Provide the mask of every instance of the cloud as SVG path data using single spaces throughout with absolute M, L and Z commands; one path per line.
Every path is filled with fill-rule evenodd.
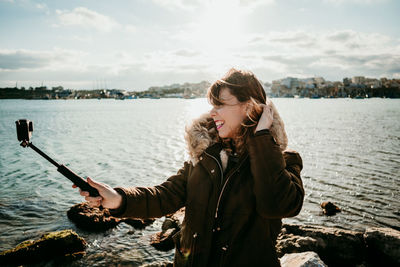
M 201 3 L 201 1 L 195 0 L 152 0 L 155 4 L 165 8 L 172 9 L 176 8 L 183 9 L 192 9 L 198 7 Z
M 0 69 L 7 70 L 12 70 L 26 68 L 39 68 L 44 66 L 48 63 L 49 59 L 49 53 L 36 53 L 24 50 L 16 50 L 12 51 L 8 50 L 2 50 L 0 53 Z
M 389 1 L 387 0 L 324 0 L 324 2 L 337 5 L 353 3 L 356 4 L 366 5 L 365 4 L 369 5 L 374 4 L 379 4 L 384 3 Z
M 50 14 L 50 10 L 46 4 L 44 3 L 37 3 L 35 6 L 37 9 L 42 10 L 48 15 Z
M 56 48 L 48 51 L 22 50 L 0 50 L 0 80 L 4 81 L 37 79 L 69 82 L 64 86 L 82 83 L 83 88 L 91 88 L 92 84 L 96 79 L 107 80 L 107 85 L 120 88 L 145 89 L 153 85 L 170 84 L 174 82 L 197 81 L 204 79 L 211 81 L 226 72 L 230 67 L 234 67 L 252 70 L 262 81 L 268 81 L 288 76 L 301 77 L 322 76 L 329 80 L 340 80 L 344 77 L 363 75 L 370 77 L 377 77 L 386 76 L 390 78 L 400 73 L 400 39 L 392 38 L 383 34 L 362 32 L 347 29 L 343 30 L 318 32 L 306 31 L 291 31 L 273 32 L 262 34 L 247 34 L 244 41 L 231 49 L 219 50 L 215 53 L 204 46 L 197 46 L 191 41 L 186 43 L 182 42 L 182 47 L 170 47 L 164 46 L 160 49 L 146 50 L 151 52 L 138 53 L 129 49 L 123 50 L 116 50 L 100 57 L 94 54 Z
M 161 50 L 155 51 L 145 54 L 143 59 L 144 69 L 151 71 L 162 72 L 176 72 L 174 71 L 183 72 L 195 72 L 207 68 L 206 61 L 204 60 L 205 56 L 199 51 L 187 49 L 175 49 L 173 50 L 163 51 Z
M 59 18 L 60 24 L 66 26 L 81 26 L 85 28 L 94 29 L 105 32 L 109 32 L 114 29 L 120 27 L 119 23 L 107 16 L 94 11 L 89 9 L 85 7 L 77 7 L 71 11 L 63 10 L 65 11 L 59 10 L 55 10 Z
M 342 32 L 338 32 L 328 35 L 327 37 L 329 40 L 341 42 L 342 41 L 348 41 L 354 35 L 352 31 L 340 31 Z
M 389 76 L 399 72 L 400 66 L 400 40 L 377 33 L 365 33 L 347 29 L 347 30 L 334 31 L 329 33 L 325 32 L 320 33 L 307 31 L 297 31 L 275 32 L 248 36 L 248 47 L 241 52 L 239 57 L 246 63 L 255 68 L 262 69 L 265 73 L 269 72 L 269 77 L 280 74 L 283 77 L 290 75 L 304 76 L 323 75 L 331 79 L 340 79 L 345 76 L 350 76 L 354 74 L 369 75 L 375 77 L 379 77 L 384 73 Z M 245 51 L 252 51 L 251 53 Z
M 129 24 L 125 25 L 124 25 L 123 29 L 127 32 L 129 33 L 133 33 L 137 32 L 137 28 L 133 25 Z
M 196 56 L 200 54 L 199 51 L 189 50 L 191 49 L 180 49 L 175 51 L 172 53 L 178 56 L 187 57 L 191 57 Z
M 157 5 L 171 10 L 178 9 L 195 11 L 201 8 L 212 8 L 216 6 L 223 6 L 228 7 L 235 6 L 239 7 L 243 9 L 252 10 L 256 9 L 258 7 L 265 5 L 270 5 L 275 3 L 275 0 L 220 0 L 216 1 L 212 0 L 151 0 Z
M 18 50 L 0 50 L 0 71 L 6 71 L 28 69 L 34 71 L 40 69 L 64 69 L 69 66 L 73 66 L 75 68 L 79 68 L 79 62 L 84 54 L 83 52 L 61 49 L 56 48 L 49 51 L 40 51 L 20 49 Z

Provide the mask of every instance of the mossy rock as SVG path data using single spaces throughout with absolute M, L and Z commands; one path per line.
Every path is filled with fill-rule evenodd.
M 84 239 L 82 238 L 72 230 L 64 230 L 62 231 L 52 232 L 44 234 L 39 240 L 28 240 L 21 243 L 14 248 L 0 253 L 0 261 L 1 265 L 13 265 L 30 264 L 55 259 L 76 259 L 82 257 L 85 253 L 84 251 L 87 245 Z

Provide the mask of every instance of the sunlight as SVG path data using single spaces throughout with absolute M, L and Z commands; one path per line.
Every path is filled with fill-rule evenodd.
M 225 55 L 241 45 L 243 39 L 242 37 L 244 33 L 243 28 L 245 9 L 239 5 L 239 1 L 231 0 L 224 0 L 220 1 L 213 1 L 208 4 L 206 9 L 197 22 L 193 33 L 200 49 L 212 56 L 216 55 L 220 56 Z
M 210 111 L 212 107 L 211 106 L 208 102 L 206 98 L 205 97 L 203 98 L 199 98 L 195 99 L 185 100 L 185 104 L 187 104 L 186 109 L 186 123 L 190 123 L 193 119 L 195 119 L 199 117 L 203 114 Z

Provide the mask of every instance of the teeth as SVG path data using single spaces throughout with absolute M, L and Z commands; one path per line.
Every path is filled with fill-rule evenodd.
M 217 121 L 215 122 L 217 130 L 221 128 L 224 123 L 223 121 Z

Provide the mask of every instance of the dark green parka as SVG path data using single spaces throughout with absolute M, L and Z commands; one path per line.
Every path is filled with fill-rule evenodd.
M 176 174 L 160 185 L 152 187 L 118 188 L 118 192 L 123 195 L 123 203 L 118 211 L 113 211 L 122 217 L 153 218 L 173 213 L 182 207 L 186 208 L 181 231 L 175 235 L 176 248 L 174 266 L 279 266 L 280 264 L 275 252 L 275 242 L 281 228 L 281 218 L 295 216 L 300 212 L 304 196 L 304 192 L 300 175 L 302 164 L 301 156 L 295 151 L 283 151 L 269 131 L 260 131 L 246 141 L 247 150 L 230 170 L 224 174 L 227 158 L 220 143 L 216 143 L 215 133 L 205 125 L 210 122 L 210 118 L 202 116 L 187 130 L 191 162 L 185 162 L 184 166 Z

